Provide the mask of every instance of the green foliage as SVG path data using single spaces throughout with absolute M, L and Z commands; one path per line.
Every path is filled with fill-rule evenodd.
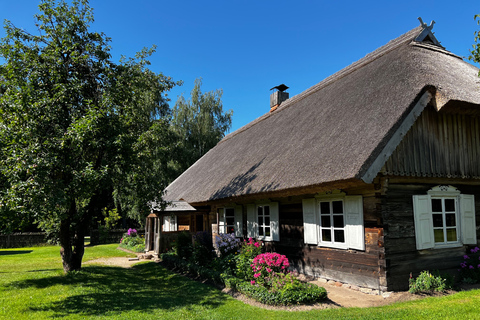
M 470 51 L 471 55 L 470 54 L 469 59 L 475 62 L 480 63 L 480 31 L 475 31 L 474 34 L 474 38 L 475 44 L 473 45 L 473 49 Z M 480 14 L 473 16 L 477 23 L 477 25 L 480 25 Z
M 41 228 L 59 239 L 65 271 L 79 269 L 81 265 L 84 232 L 93 217 L 101 216 L 102 199 L 115 199 L 117 208 L 132 217 L 142 220 L 149 211 L 147 203 L 151 200 L 160 200 L 161 194 L 169 179 L 167 165 L 173 151 L 170 146 L 173 138 L 169 122 L 169 109 L 163 93 L 176 85 L 171 79 L 148 69 L 148 57 L 154 52 L 154 48 L 141 50 L 134 58 L 124 58 L 118 63 L 111 62 L 110 39 L 102 33 L 90 31 L 90 25 L 95 20 L 87 0 L 73 0 L 70 5 L 63 1 L 43 0 L 39 7 L 40 13 L 35 16 L 39 34 L 31 34 L 7 21 L 4 27 L 6 36 L 0 41 L 0 57 L 4 62 L 0 67 L 1 90 L 0 105 L 0 228 L 11 229 L 25 221 L 36 221 Z
M 183 95 L 179 97 L 174 107 L 173 112 L 172 128 L 178 136 L 179 140 L 179 149 L 176 154 L 176 160 L 172 164 L 177 176 L 187 169 L 223 138 L 226 132 L 230 129 L 232 121 L 232 109 L 224 113 L 221 98 L 223 91 L 219 90 L 202 93 L 201 88 L 202 83 L 201 79 L 196 79 L 194 86 L 190 94 L 190 100 L 186 100 Z
M 452 282 L 448 281 L 446 277 L 441 276 L 438 271 L 432 274 L 428 271 L 422 271 L 419 276 L 415 279 L 412 277 L 410 277 L 409 282 L 409 293 L 430 292 L 442 292 L 446 290 L 451 288 Z
M 144 252 L 145 250 L 145 241 L 144 237 L 139 235 L 135 229 L 130 228 L 127 233 L 124 234 L 123 237 L 120 242 L 120 247 L 136 252 Z
M 193 237 L 194 241 L 192 251 L 192 261 L 196 264 L 203 266 L 207 266 L 211 262 L 213 258 L 213 254 L 214 250 L 213 251 L 212 237 L 210 233 L 205 231 L 201 232 L 197 232 Z
M 280 290 L 268 290 L 267 287 L 254 285 L 246 281 L 241 281 L 236 283 L 236 289 L 240 292 L 262 303 L 272 305 L 283 305 L 304 304 L 316 302 L 323 300 L 327 297 L 327 293 L 325 289 L 312 284 L 297 282 L 291 286 L 285 286 Z
M 478 283 L 480 280 L 480 247 L 475 247 L 470 249 L 470 253 L 463 256 L 464 261 L 460 265 L 460 270 L 459 268 L 460 275 L 459 277 L 462 282 L 469 283 Z
M 193 249 L 192 241 L 192 237 L 190 233 L 186 231 L 179 233 L 178 236 L 176 243 L 174 247 L 174 250 L 178 256 L 182 259 L 187 259 L 187 260 L 191 258 Z
M 107 210 L 107 208 L 102 209 L 102 213 L 104 217 L 105 228 L 108 230 L 109 230 L 115 227 L 117 223 L 121 218 L 121 217 L 118 213 L 117 209 L 115 208 L 111 210 Z
M 240 253 L 236 258 L 236 273 L 237 277 L 241 279 L 246 281 L 248 280 L 252 280 L 254 275 L 254 271 L 251 266 L 254 258 L 262 253 L 262 243 L 255 241 L 251 238 L 249 238 L 248 241 L 246 240 L 241 244 Z

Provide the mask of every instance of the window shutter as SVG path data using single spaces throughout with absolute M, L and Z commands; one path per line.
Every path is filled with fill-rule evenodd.
M 345 215 L 346 229 L 345 227 L 346 235 L 346 243 L 348 248 L 353 249 L 361 250 L 365 250 L 365 238 L 364 234 L 363 211 L 363 201 L 362 196 L 345 196 Z
M 256 206 L 253 204 L 248 204 L 247 207 L 247 236 L 252 238 L 256 238 L 258 233 L 257 217 L 256 212 Z
M 460 197 L 460 211 L 462 243 L 465 244 L 477 244 L 476 224 L 475 219 L 475 201 L 473 195 L 469 195 L 461 194 Z
M 280 241 L 280 234 L 279 213 L 279 206 L 278 202 L 271 202 L 270 204 L 269 202 L 270 210 L 270 222 L 272 238 L 273 241 Z
M 309 199 L 303 199 L 302 202 L 303 219 L 304 233 L 304 244 L 311 244 L 318 245 L 318 233 L 315 208 L 316 201 L 314 197 Z
M 219 216 L 218 226 L 219 234 L 223 234 L 226 232 L 225 227 L 225 209 L 223 208 L 219 208 L 218 211 L 218 218 Z
M 434 247 L 434 243 L 433 222 L 431 211 L 431 197 L 428 195 L 413 195 L 413 204 L 414 218 L 415 228 L 416 244 L 417 250 L 432 248 Z
M 234 207 L 235 229 L 235 237 L 243 237 L 243 213 L 241 204 Z
M 170 230 L 170 223 L 169 216 L 164 216 L 163 218 L 163 222 L 164 230 L 165 232 L 169 232 Z
M 172 224 L 171 231 L 178 231 L 177 222 L 177 215 L 175 215 L 171 218 L 173 218 Z

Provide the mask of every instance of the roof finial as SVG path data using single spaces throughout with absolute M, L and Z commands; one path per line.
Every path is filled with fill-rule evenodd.
M 432 30 L 435 23 L 435 22 L 436 21 L 432 20 L 429 27 L 426 23 L 424 23 L 421 17 L 418 17 L 418 21 L 419 20 L 422 27 L 426 29 Z

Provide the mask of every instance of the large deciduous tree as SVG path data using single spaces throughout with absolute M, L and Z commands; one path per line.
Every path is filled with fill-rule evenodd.
M 190 167 L 196 161 L 217 144 L 224 136 L 226 132 L 230 129 L 232 122 L 232 110 L 224 112 L 221 98 L 223 93 L 221 89 L 202 93 L 201 88 L 202 83 L 201 79 L 196 79 L 192 90 L 190 94 L 190 100 L 186 100 L 182 94 L 178 99 L 173 110 L 173 118 L 172 125 L 179 138 L 179 145 L 180 149 L 177 153 L 176 171 L 176 175 L 178 175 Z
M 0 56 L 4 61 L 0 68 L 0 201 L 0 221 L 2 227 L 9 226 L 8 222 L 20 223 L 33 217 L 41 228 L 56 235 L 61 246 L 61 255 L 65 272 L 80 269 L 84 250 L 84 234 L 97 202 L 106 196 L 113 197 L 124 212 L 128 211 L 138 217 L 148 212 L 147 201 L 162 197 L 158 190 L 163 190 L 167 179 L 165 173 L 171 136 L 169 123 L 166 119 L 169 112 L 163 93 L 176 85 L 171 79 L 148 69 L 148 58 L 154 49 L 145 49 L 129 60 L 124 58 L 118 63 L 111 62 L 109 39 L 102 33 L 90 31 L 90 25 L 93 21 L 93 12 L 86 0 L 75 0 L 69 3 L 45 0 L 40 3 L 40 13 L 35 16 L 38 32 L 31 34 L 5 21 L 6 36 L 0 42 Z

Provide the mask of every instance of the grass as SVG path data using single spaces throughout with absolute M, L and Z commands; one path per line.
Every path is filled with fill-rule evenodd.
M 228 296 L 216 289 L 190 280 L 172 273 L 153 262 L 140 263 L 129 269 L 96 265 L 85 265 L 82 271 L 67 275 L 63 274 L 58 247 L 49 246 L 17 249 L 0 249 L 0 319 L 48 319 L 55 318 L 78 319 L 92 318 L 109 319 L 298 319 L 439 319 L 476 319 L 480 313 L 480 289 L 439 298 L 432 298 L 396 304 L 384 307 L 363 309 L 355 308 L 305 311 L 301 312 L 266 310 L 247 305 Z M 129 254 L 116 249 L 117 244 L 86 247 L 84 261 L 103 257 L 124 256 L 128 258 Z

